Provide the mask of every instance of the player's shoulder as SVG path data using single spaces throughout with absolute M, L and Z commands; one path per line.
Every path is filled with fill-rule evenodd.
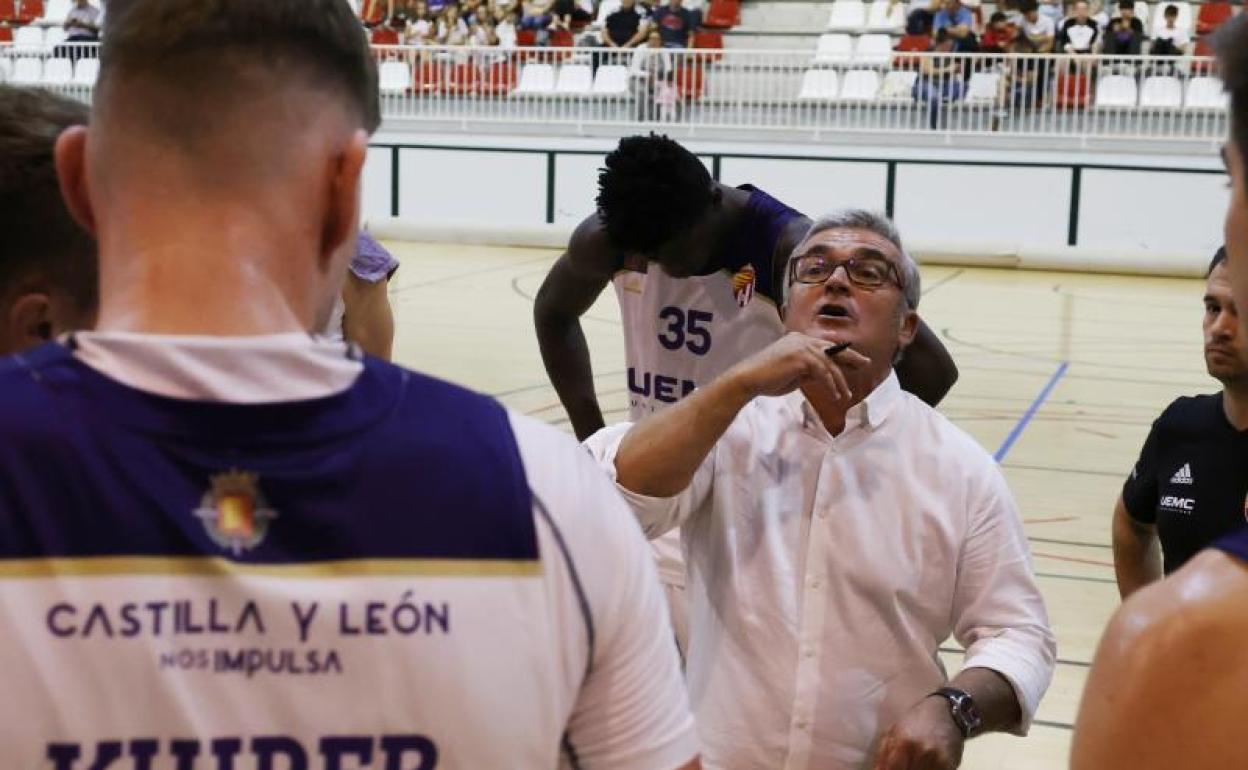
M 73 380 L 75 376 L 72 365 L 72 355 L 62 344 L 50 342 L 31 350 L 0 358 L 0 394 L 0 439 L 9 441 L 22 436 L 48 436 L 61 421 L 52 419 L 59 411 L 56 404 L 56 392 L 64 393 L 64 389 L 55 387 Z
M 1177 434 L 1206 434 L 1212 429 L 1216 429 L 1222 422 L 1220 415 L 1222 404 L 1221 394 L 1204 394 L 1193 396 L 1182 396 L 1171 402 L 1156 420 L 1153 428 Z
M 623 256 L 611 242 L 600 216 L 596 213 L 588 216 L 577 225 L 570 236 L 566 253 L 566 257 L 578 271 L 609 275 L 614 273 L 623 261 Z

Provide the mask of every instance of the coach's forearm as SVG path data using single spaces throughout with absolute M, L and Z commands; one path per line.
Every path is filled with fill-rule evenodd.
M 615 459 L 617 482 L 629 491 L 652 497 L 673 497 L 689 486 L 697 470 L 739 412 L 753 397 L 753 393 L 736 377 L 730 373 L 691 394 L 672 407 L 643 419 L 623 439 Z
M 981 733 L 1006 731 L 1014 729 L 1020 724 L 1022 717 L 1022 709 L 1012 685 L 998 672 L 983 667 L 973 667 L 962 670 L 950 683 L 952 687 L 962 690 L 970 695 L 980 712 L 983 722 Z

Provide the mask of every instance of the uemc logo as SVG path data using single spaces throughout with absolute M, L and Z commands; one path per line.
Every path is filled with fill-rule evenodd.
M 1166 495 L 1160 500 L 1160 507 L 1167 510 L 1183 511 L 1189 513 L 1194 510 L 1194 499 Z

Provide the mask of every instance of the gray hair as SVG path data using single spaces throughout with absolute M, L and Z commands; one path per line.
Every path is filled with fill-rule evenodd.
M 823 215 L 814 221 L 788 259 L 786 266 L 782 298 L 787 302 L 789 290 L 790 265 L 802 246 L 812 237 L 822 232 L 840 229 L 860 229 L 872 232 L 886 239 L 896 247 L 901 257 L 899 268 L 903 285 L 903 295 L 909 310 L 917 310 L 921 294 L 921 281 L 918 265 L 903 247 L 900 235 L 892 221 L 882 214 L 860 209 L 842 209 Z

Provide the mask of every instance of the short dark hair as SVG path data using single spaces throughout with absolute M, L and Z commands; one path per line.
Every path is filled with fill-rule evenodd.
M 205 121 L 233 100 L 237 100 L 244 84 L 302 82 L 318 90 L 329 90 L 340 95 L 370 133 L 380 124 L 377 70 L 361 23 L 344 0 L 112 0 L 109 9 L 108 29 L 101 46 L 97 100 L 117 84 L 133 82 L 137 78 L 172 98 L 184 95 L 185 114 L 156 116 L 172 139 L 187 139 L 196 135 Z
M 1230 98 L 1230 133 L 1240 156 L 1242 167 L 1238 169 L 1244 184 L 1248 188 L 1248 147 L 1248 17 L 1241 13 L 1224 23 L 1215 34 L 1214 43 L 1219 65 L 1219 75 Z
M 1134 12 L 1135 8 L 1135 3 L 1131 0 L 1120 0 L 1118 4 L 1119 11 L 1125 10 L 1129 10 Z
M 1179 9 L 1176 5 L 1170 4 L 1165 7 L 1163 12 L 1163 16 L 1168 17 L 1177 17 L 1179 14 Z
M 1038 11 L 1039 7 L 1039 4 L 1037 0 L 1023 0 L 1020 4 L 1020 11 L 1025 14 Z
M 89 115 L 85 104 L 43 91 L 0 85 L 0 262 L 0 299 L 28 289 L 57 290 L 65 292 L 80 312 L 94 311 L 97 301 L 96 242 L 72 219 L 61 197 L 54 161 L 54 148 L 58 137 L 67 127 L 87 124 Z
M 696 156 L 665 135 L 625 137 L 606 158 L 598 177 L 599 191 L 596 201 L 599 215 L 609 239 L 616 247 L 628 252 L 648 255 L 694 225 L 715 201 L 714 183 L 706 168 Z
M 1206 272 L 1205 277 L 1208 278 L 1217 267 L 1225 263 L 1227 259 L 1227 256 L 1225 246 L 1221 246 L 1215 253 Z
M 990 16 L 989 21 L 989 25 L 995 24 L 999 22 L 1006 21 L 1008 18 L 1004 12 L 1000 11 L 996 11 Z

